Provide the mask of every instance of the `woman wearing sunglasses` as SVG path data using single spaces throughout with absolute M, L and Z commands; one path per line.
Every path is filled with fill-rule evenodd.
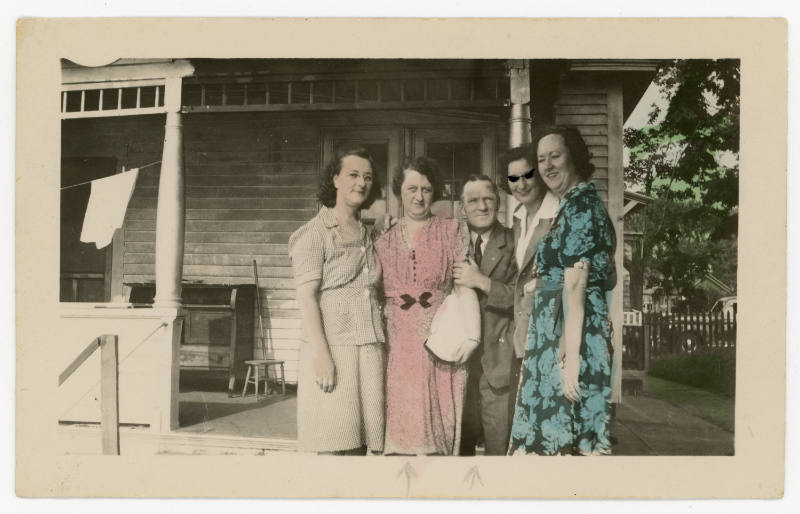
M 513 226 L 516 256 L 518 271 L 515 284 L 514 307 L 514 321 L 515 325 L 514 338 L 515 361 L 512 366 L 510 382 L 515 393 L 527 339 L 528 326 L 532 305 L 533 256 L 539 240 L 547 233 L 558 206 L 558 200 L 547 188 L 541 177 L 536 170 L 537 157 L 535 147 L 528 145 L 511 148 L 502 158 L 507 170 L 507 178 L 501 182 L 501 188 L 507 193 L 512 195 L 519 204 L 514 211 Z M 509 408 L 511 417 L 514 410 L 515 394 L 511 394 Z

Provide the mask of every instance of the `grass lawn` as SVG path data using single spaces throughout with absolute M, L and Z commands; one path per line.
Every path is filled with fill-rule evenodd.
M 695 415 L 729 431 L 734 432 L 734 399 L 704 390 L 654 377 L 647 376 L 648 390 L 651 394 L 680 407 Z

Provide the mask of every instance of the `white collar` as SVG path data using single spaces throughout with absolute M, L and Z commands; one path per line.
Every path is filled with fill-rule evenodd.
M 541 219 L 553 218 L 556 214 L 560 202 L 558 198 L 548 190 L 546 193 L 538 210 L 535 214 Z M 513 217 L 524 221 L 527 215 L 527 207 L 523 204 L 519 204 L 515 209 Z
M 487 231 L 481 234 L 482 242 L 484 244 L 489 241 L 495 229 L 496 221 Z M 477 238 L 478 233 L 470 229 L 470 233 L 471 241 L 474 244 Z

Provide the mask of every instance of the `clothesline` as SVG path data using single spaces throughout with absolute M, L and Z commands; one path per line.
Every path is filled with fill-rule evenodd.
M 61 191 L 72 188 L 77 187 L 91 183 L 94 180 L 85 181 L 80 183 L 62 187 L 60 189 Z M 162 162 L 160 160 L 135 168 L 130 169 L 137 169 L 141 170 L 141 169 L 153 166 Z M 130 171 L 131 170 L 126 170 L 122 172 Z

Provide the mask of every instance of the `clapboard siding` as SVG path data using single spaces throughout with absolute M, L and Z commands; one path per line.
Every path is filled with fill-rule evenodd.
M 281 221 L 292 221 L 306 217 L 311 218 L 315 213 L 316 209 L 226 209 L 211 208 L 207 209 L 185 209 L 185 221 L 201 220 L 216 221 L 256 221 L 266 219 Z M 156 220 L 156 210 L 152 208 L 129 208 L 127 214 L 128 220 Z
M 592 162 L 595 166 L 595 172 L 592 179 L 597 186 L 601 198 L 607 202 L 608 194 L 609 141 L 608 134 L 608 128 L 609 96 L 607 92 L 607 86 L 602 83 L 581 85 L 567 81 L 561 85 L 554 109 L 556 124 L 575 126 L 580 131 L 586 142 L 592 155 Z
M 288 256 L 288 246 L 284 244 L 230 244 L 226 246 L 227 255 L 260 255 L 267 256 L 271 255 Z M 154 253 L 155 242 L 136 242 L 126 241 L 125 245 L 126 251 L 133 254 L 138 253 Z M 213 243 L 185 243 L 184 248 L 184 254 L 205 254 L 210 252 L 214 248 Z
M 296 364 L 302 331 L 287 246 L 290 234 L 315 215 L 318 205 L 315 197 L 319 167 L 319 132 L 312 120 L 303 124 L 276 124 L 274 115 L 229 117 L 220 123 L 218 117 L 188 116 L 184 118 L 185 190 L 186 205 L 183 280 L 213 284 L 253 283 L 253 260 L 257 261 L 265 331 L 281 325 L 281 345 L 275 346 L 268 331 L 268 356 L 286 360 L 287 381 L 296 382 Z M 125 220 L 123 267 L 124 281 L 129 283 L 153 281 L 155 257 L 155 223 L 160 168 L 154 166 L 142 170 Z M 160 159 L 160 141 L 137 146 L 133 154 L 138 163 Z
M 201 207 L 207 209 L 316 209 L 317 203 L 316 198 L 302 198 L 298 199 L 292 198 L 186 198 L 186 209 L 196 209 Z M 139 195 L 132 198 L 128 209 L 143 208 L 155 209 L 157 204 L 157 196 L 148 197 Z

